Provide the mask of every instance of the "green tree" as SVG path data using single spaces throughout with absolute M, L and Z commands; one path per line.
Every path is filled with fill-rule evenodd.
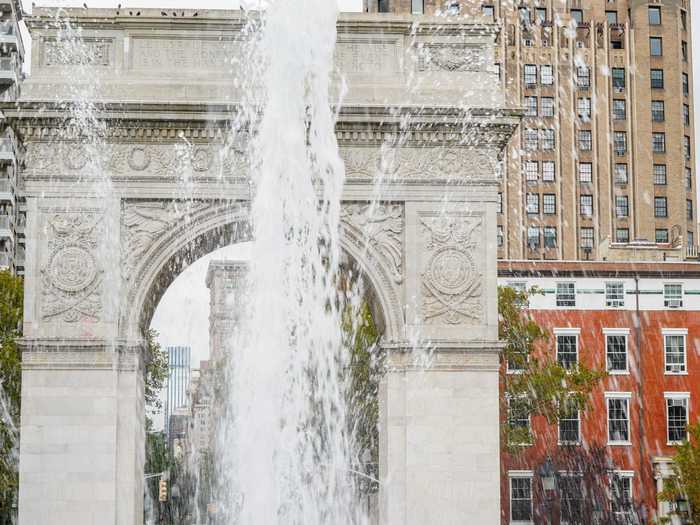
M 17 338 L 21 336 L 21 328 L 23 308 L 23 280 L 7 271 L 0 271 L 0 524 L 10 523 L 12 508 L 18 485 L 17 457 L 19 418 L 20 414 L 21 354 L 17 344 Z
M 538 345 L 547 341 L 550 335 L 529 315 L 528 306 L 529 293 L 508 287 L 498 287 L 499 337 L 505 344 L 501 361 L 512 370 L 517 369 L 518 373 L 502 374 L 503 393 L 501 397 L 502 413 L 509 415 L 502 419 L 502 443 L 510 453 L 518 454 L 523 448 L 516 445 L 531 442 L 530 428 L 517 423 L 529 416 L 544 416 L 551 425 L 566 412 L 577 410 L 584 411 L 588 406 L 591 392 L 607 373 L 590 369 L 579 363 L 576 367 L 567 369 L 551 358 L 541 357 L 536 352 Z M 530 293 L 538 293 L 533 289 Z
M 672 464 L 673 476 L 665 481 L 664 489 L 659 495 L 659 499 L 671 504 L 673 514 L 681 515 L 694 525 L 700 525 L 700 423 L 696 423 L 689 426 L 688 431 L 689 437 L 676 447 L 677 451 Z M 688 509 L 678 508 L 677 502 L 684 501 L 688 503 Z
M 162 408 L 162 401 L 159 397 L 168 374 L 168 358 L 167 354 L 162 348 L 158 341 L 158 332 L 153 329 L 149 329 L 146 334 L 146 343 L 147 347 L 146 358 L 146 365 L 144 371 L 144 387 L 145 405 L 154 412 L 159 412 Z

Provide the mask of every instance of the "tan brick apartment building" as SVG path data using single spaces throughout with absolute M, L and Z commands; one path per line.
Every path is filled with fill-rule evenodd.
M 688 0 L 449 0 L 366 0 L 366 9 L 373 12 L 432 14 L 438 9 L 450 15 L 484 15 L 503 24 L 497 54 L 502 80 L 514 105 L 521 104 L 526 112 L 520 132 L 512 140 L 506 160 L 499 225 L 499 257 L 509 259 L 547 259 L 636 260 L 697 258 L 696 198 L 695 194 L 690 7 Z

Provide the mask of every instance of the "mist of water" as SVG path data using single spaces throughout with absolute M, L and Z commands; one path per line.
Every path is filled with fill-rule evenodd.
M 345 174 L 334 134 L 335 119 L 328 96 L 336 37 L 337 6 L 327 0 L 306 0 L 294 2 L 278 1 L 264 16 L 261 34 L 256 43 L 262 93 L 250 96 L 260 101 L 261 116 L 250 148 L 255 196 L 251 207 L 255 241 L 252 249 L 245 317 L 230 358 L 230 397 L 233 426 L 225 464 L 230 466 L 229 510 L 239 523 L 293 524 L 362 523 L 351 477 L 352 454 L 346 423 L 343 382 L 340 376 L 344 363 L 338 291 L 340 198 Z

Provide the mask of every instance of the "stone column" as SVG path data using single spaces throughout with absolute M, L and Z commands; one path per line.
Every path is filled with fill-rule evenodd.
M 101 524 L 134 525 L 143 521 L 144 420 L 142 345 L 117 340 L 118 309 L 121 286 L 118 201 L 94 199 L 29 198 L 28 203 L 25 318 L 23 351 L 19 515 L 19 525 L 72 524 Z
M 413 343 L 401 342 L 387 345 L 389 371 L 382 384 L 380 394 L 382 441 L 380 445 L 381 470 L 380 523 L 388 525 L 438 523 L 442 525 L 470 523 L 496 523 L 500 522 L 498 357 L 495 228 L 495 187 L 467 204 L 406 202 L 406 303 L 407 339 Z

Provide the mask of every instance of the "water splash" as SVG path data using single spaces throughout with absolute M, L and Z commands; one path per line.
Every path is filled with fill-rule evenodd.
M 364 519 L 357 508 L 351 472 L 352 457 L 347 429 L 344 386 L 341 376 L 345 360 L 340 325 L 341 302 L 338 294 L 340 198 L 345 174 L 335 137 L 335 116 L 330 107 L 329 92 L 336 35 L 337 6 L 327 0 L 307 0 L 296 2 L 277 1 L 265 14 L 259 39 L 255 40 L 262 91 L 249 97 L 260 102 L 261 115 L 252 138 L 250 155 L 255 191 L 252 214 L 255 242 L 252 249 L 248 286 L 247 317 L 233 348 L 230 397 L 234 422 L 228 464 L 233 470 L 228 512 L 240 523 L 295 524 L 362 523 Z

